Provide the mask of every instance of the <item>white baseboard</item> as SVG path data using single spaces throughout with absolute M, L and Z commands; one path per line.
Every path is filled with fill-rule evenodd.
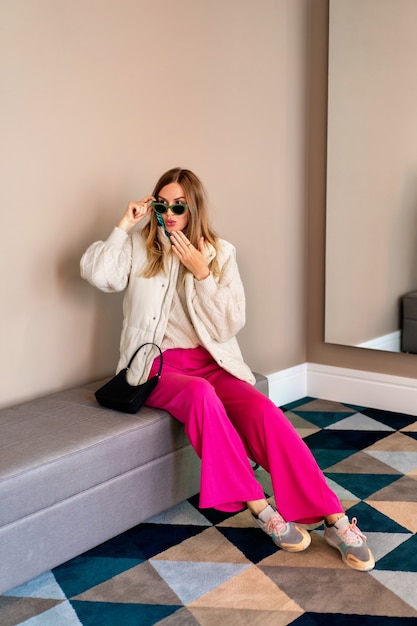
M 307 363 L 302 364 L 267 376 L 269 385 L 269 396 L 274 403 L 278 406 L 284 405 L 304 397 L 308 395 L 307 388 Z
M 362 406 L 412 415 L 417 415 L 417 379 L 407 378 L 317 364 L 307 363 L 278 372 L 268 376 L 270 396 L 274 403 L 281 406 L 306 396 L 342 402 Z

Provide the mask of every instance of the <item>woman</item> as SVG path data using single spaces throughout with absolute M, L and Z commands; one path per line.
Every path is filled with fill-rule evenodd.
M 310 451 L 282 412 L 253 386 L 254 376 L 243 360 L 236 338 L 245 322 L 245 296 L 236 261 L 235 250 L 231 244 L 217 237 L 209 225 L 204 190 L 198 177 L 189 170 L 174 168 L 162 175 L 151 195 L 129 204 L 122 218 L 107 240 L 93 243 L 81 258 L 81 274 L 93 285 L 106 292 L 126 290 L 123 308 L 124 316 L 118 370 L 126 366 L 135 349 L 145 342 L 156 342 L 164 352 L 164 369 L 159 383 L 148 399 L 148 406 L 163 408 L 184 424 L 185 431 L 201 461 L 200 506 L 232 512 L 248 507 L 256 523 L 285 551 L 304 551 L 312 541 L 309 534 L 301 525 L 325 521 L 324 537 L 328 543 L 339 550 L 345 563 L 356 570 L 367 571 L 374 567 L 374 559 L 355 520 L 349 521 L 338 498 L 329 488 Z M 157 372 L 159 359 L 142 349 L 129 370 L 129 383 L 137 384 Z M 255 479 L 249 458 L 270 473 L 278 510 L 268 503 L 261 487 Z

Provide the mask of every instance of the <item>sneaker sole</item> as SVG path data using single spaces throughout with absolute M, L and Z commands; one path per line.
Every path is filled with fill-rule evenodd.
M 298 544 L 286 544 L 280 542 L 278 537 L 276 541 L 272 535 L 271 537 L 274 542 L 277 546 L 285 551 L 290 552 L 301 552 L 306 550 L 310 546 L 311 542 L 311 537 L 309 533 L 299 528 L 297 529 L 303 534 L 304 540 Z

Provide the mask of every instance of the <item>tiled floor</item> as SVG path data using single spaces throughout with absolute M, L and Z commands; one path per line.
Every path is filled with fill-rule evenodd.
M 261 626 L 342 624 L 346 626 L 417 624 L 417 418 L 410 416 L 308 398 L 284 407 L 287 415 L 311 449 L 331 485 L 341 499 L 350 517 L 355 516 L 375 555 L 377 567 L 369 573 L 358 573 L 344 566 L 337 552 L 323 541 L 321 526 L 312 530 L 312 544 L 306 552 L 294 555 L 277 549 L 255 525 L 247 512 L 229 515 L 210 510 L 198 511 L 196 498 L 182 504 L 36 579 L 0 597 L 0 625 L 5 626 L 20 624 L 27 626 L 90 626 L 176 625 L 228 626 L 241 625 Z M 267 494 L 271 494 L 269 476 L 262 469 L 255 471 Z

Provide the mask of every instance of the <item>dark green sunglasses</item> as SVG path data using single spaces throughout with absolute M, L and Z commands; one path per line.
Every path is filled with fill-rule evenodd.
M 158 201 L 152 202 L 152 207 L 156 213 L 161 214 L 165 214 L 170 208 L 175 215 L 183 215 L 186 211 L 188 209 L 188 205 L 185 203 L 177 203 L 172 205 L 168 205 L 162 202 Z

